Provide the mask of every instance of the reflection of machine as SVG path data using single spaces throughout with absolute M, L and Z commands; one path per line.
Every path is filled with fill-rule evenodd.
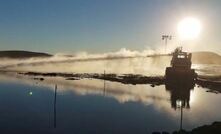
M 181 108 L 190 108 L 189 102 L 190 100 L 190 92 L 194 87 L 194 83 L 186 81 L 182 81 L 174 83 L 166 82 L 166 90 L 170 92 L 171 98 L 171 107 L 175 109 L 183 107 Z
M 197 75 L 194 69 L 191 69 L 192 62 L 191 61 L 192 55 L 191 53 L 183 52 L 181 47 L 178 48 L 177 47 L 173 53 L 173 56 L 171 62 L 171 67 L 168 67 L 167 66 L 165 75 L 166 81 L 165 80 L 166 90 L 170 92 L 171 96 L 171 107 L 175 109 L 180 109 L 181 114 L 180 115 L 180 131 L 182 130 L 183 112 L 183 108 L 185 108 L 189 109 L 190 107 L 189 100 L 190 102 L 190 93 L 191 89 L 193 89 L 195 84 L 194 81 L 196 79 Z
M 187 81 L 183 80 L 185 81 L 181 81 L 171 82 L 170 81 L 166 82 L 166 90 L 170 92 L 171 96 L 171 107 L 175 109 L 176 111 L 176 109 L 180 109 L 181 114 L 180 115 L 180 130 L 182 130 L 183 112 L 183 108 L 185 108 L 189 109 L 190 107 L 189 100 L 190 102 L 190 92 L 194 87 L 195 84 L 193 82 Z
M 189 80 L 193 81 L 197 76 L 194 69 L 191 69 L 191 59 L 192 55 L 191 53 L 183 52 L 182 51 L 182 47 L 177 47 L 173 53 L 173 56 L 171 62 L 171 67 L 167 67 L 166 70 L 166 79 L 167 81 L 180 79 L 185 78 L 185 80 Z

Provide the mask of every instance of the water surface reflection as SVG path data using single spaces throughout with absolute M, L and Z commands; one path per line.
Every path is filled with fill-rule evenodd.
M 217 102 L 221 102 L 221 98 L 219 94 L 208 93 L 205 89 L 198 87 L 189 88 L 183 92 L 173 87 L 163 86 L 152 87 L 149 85 L 128 85 L 100 80 L 94 80 L 86 79 L 75 81 L 68 81 L 61 78 L 47 78 L 43 81 L 37 81 L 32 79 L 31 77 L 21 76 L 14 74 L 2 74 L 0 77 L 0 102 L 1 106 L 0 123 L 0 131 L 6 133 L 88 133 L 140 133 L 150 133 L 158 130 L 171 132 L 180 128 L 180 110 L 177 109 L 177 100 L 183 101 L 181 106 L 184 107 L 183 112 L 183 128 L 188 130 L 201 125 L 208 124 L 217 120 L 221 120 L 219 113 L 221 112 L 221 108 L 216 106 Z M 53 125 L 54 117 L 54 87 L 56 83 L 58 85 L 57 100 L 57 125 L 56 130 Z

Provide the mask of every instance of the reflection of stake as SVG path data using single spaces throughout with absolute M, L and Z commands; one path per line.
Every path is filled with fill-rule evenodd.
M 182 126 L 183 114 L 183 108 L 181 104 L 181 112 L 180 125 L 180 130 L 182 130 Z
M 56 101 L 57 89 L 57 85 L 55 85 L 54 99 L 54 128 L 56 128 Z

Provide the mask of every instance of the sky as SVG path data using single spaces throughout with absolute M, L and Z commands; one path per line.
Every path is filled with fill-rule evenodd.
M 0 50 L 23 50 L 47 52 L 51 53 L 64 52 L 73 52 L 86 51 L 92 53 L 97 53 L 115 51 L 124 48 L 141 51 L 145 49 L 155 49 L 164 45 L 164 43 L 160 37 L 164 34 L 168 34 L 173 36 L 172 41 L 167 42 L 169 43 L 186 45 L 187 44 L 194 44 L 193 46 L 188 48 L 192 51 L 213 51 L 221 54 L 221 48 L 220 44 L 221 40 L 221 19 L 220 15 L 221 11 L 221 0 L 0 0 Z M 189 16 L 194 17 L 200 20 L 202 24 L 202 30 L 198 38 L 192 41 L 184 42 L 180 41 L 177 36 L 177 24 L 184 18 Z

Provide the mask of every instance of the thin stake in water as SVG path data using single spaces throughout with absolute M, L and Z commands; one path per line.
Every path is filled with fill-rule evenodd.
M 105 96 L 106 89 L 105 88 L 106 84 L 105 86 L 105 73 L 106 73 L 104 69 L 104 75 L 103 73 L 104 77 L 103 75 L 104 79 L 104 86 L 103 95 Z
M 54 99 L 54 128 L 56 128 L 56 103 L 57 89 L 57 85 L 55 85 Z

